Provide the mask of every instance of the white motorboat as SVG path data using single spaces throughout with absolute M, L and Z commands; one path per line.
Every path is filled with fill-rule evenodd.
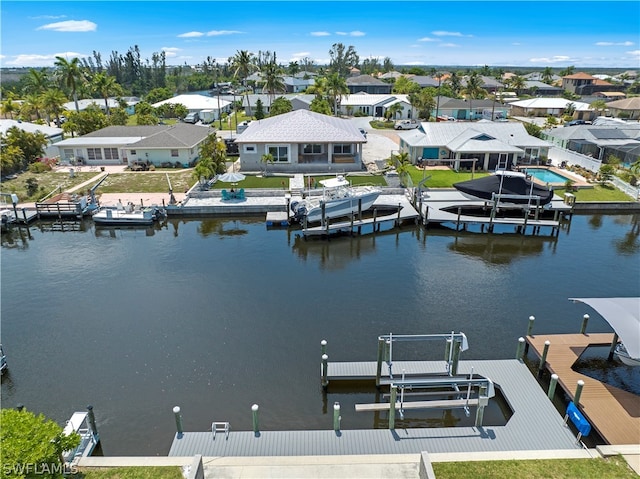
M 623 363 L 628 366 L 632 366 L 636 367 L 640 366 L 640 358 L 634 358 L 630 356 L 625 347 L 623 343 L 619 343 L 615 348 L 614 353 L 619 360 Z
M 102 208 L 95 213 L 92 217 L 93 221 L 98 225 L 129 226 L 146 226 L 150 225 L 166 216 L 166 211 L 162 208 L 154 206 L 150 207 L 135 207 L 130 203 L 125 207 L 119 204 L 116 208 Z
M 324 190 L 321 196 L 308 196 L 301 201 L 293 201 L 290 208 L 298 221 L 302 222 L 306 221 L 310 223 L 322 221 L 323 213 L 325 219 L 348 216 L 359 211 L 365 211 L 370 208 L 381 193 L 380 189 L 373 186 L 363 186 L 353 187 L 344 176 L 319 181 Z

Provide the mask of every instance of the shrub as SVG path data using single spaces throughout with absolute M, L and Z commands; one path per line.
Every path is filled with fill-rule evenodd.
M 43 173 L 51 170 L 51 168 L 48 164 L 41 162 L 37 162 L 31 163 L 28 168 L 30 172 L 38 174 L 39 173 Z

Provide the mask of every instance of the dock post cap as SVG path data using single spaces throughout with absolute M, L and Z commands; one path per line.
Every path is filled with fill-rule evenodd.
M 521 343 L 525 342 L 525 338 L 523 337 L 519 337 L 518 341 Z
M 339 402 L 336 401 L 333 406 L 334 410 L 340 410 L 340 406 Z
M 253 404 L 251 409 L 253 410 L 251 411 L 258 411 L 259 407 L 259 405 L 257 404 Z
M 178 406 L 176 406 L 173 408 L 173 412 L 176 414 L 180 412 L 181 410 L 182 409 Z
M 322 357 L 323 360 L 327 360 L 328 359 L 328 355 L 327 354 L 323 354 Z
M 580 386 L 584 386 L 584 384 L 585 384 L 583 380 L 581 380 L 581 379 L 577 381 L 577 384 Z
M 94 408 L 93 407 L 92 405 L 87 405 L 86 409 L 90 411 Z
M 327 344 L 327 340 L 323 340 L 325 339 L 321 340 L 321 345 L 326 346 Z
M 531 320 L 535 320 L 535 316 L 532 315 L 527 319 Z
M 544 344 L 546 346 L 548 346 L 552 343 L 548 340 L 546 340 Z
M 588 319 L 590 318 L 589 314 L 584 314 L 583 317 L 583 319 Z
M 560 377 L 555 373 L 554 372 L 551 376 L 552 379 L 556 380 Z

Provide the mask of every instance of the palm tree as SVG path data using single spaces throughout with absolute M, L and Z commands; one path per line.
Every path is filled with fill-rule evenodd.
M 283 71 L 277 63 L 273 62 L 265 64 L 262 70 L 264 85 L 263 89 L 268 93 L 271 100 L 276 93 L 286 93 L 286 87 L 283 81 L 282 76 Z
M 63 110 L 63 105 L 68 101 L 66 96 L 60 89 L 54 88 L 45 91 L 41 96 L 42 105 L 46 112 L 48 117 L 53 114 L 56 119 L 56 124 L 60 126 L 60 115 Z
M 37 94 L 33 93 L 25 96 L 25 98 L 21 106 L 20 111 L 21 115 L 25 117 L 29 118 L 33 115 L 35 115 L 37 119 L 41 119 L 40 111 L 44 109 L 42 102 L 41 96 Z
M 553 80 L 553 71 L 551 67 L 545 67 L 541 75 L 541 80 L 545 83 L 550 84 Z
M 30 69 L 28 74 L 25 77 L 25 81 L 24 92 L 27 93 L 41 94 L 48 88 L 49 84 L 49 79 L 47 75 L 47 72 L 44 68 L 39 70 Z
M 482 88 L 483 81 L 479 75 L 475 71 L 467 78 L 466 85 L 463 91 L 465 95 L 469 100 L 470 106 L 470 119 L 474 119 L 473 118 L 472 100 L 476 98 L 480 99 L 485 96 L 485 92 Z
M 232 77 L 237 78 L 239 74 L 242 86 L 246 88 L 246 78 L 250 75 L 251 70 L 255 68 L 254 57 L 251 53 L 246 50 L 239 50 L 230 60 L 234 72 Z M 251 108 L 248 96 L 245 94 L 247 102 L 247 114 L 251 117 Z
M 401 103 L 398 102 L 393 104 L 387 109 L 387 111 L 393 118 L 395 121 L 397 113 L 399 113 L 403 111 L 403 107 Z
M 452 91 L 457 95 L 459 95 L 461 90 L 461 81 L 459 76 L 457 72 L 454 71 L 446 81 L 450 86 Z
M 14 100 L 12 95 L 7 95 L 7 98 L 2 101 L 1 105 L 1 109 L 5 119 L 8 113 L 12 120 L 14 112 L 19 111 L 19 105 L 12 100 Z
M 82 73 L 79 59 L 76 57 L 69 61 L 62 57 L 57 56 L 54 64 L 58 69 L 58 74 L 63 84 L 70 89 L 75 104 L 76 112 L 79 112 L 79 108 L 77 96 L 77 87 L 82 78 Z
M 607 107 L 607 105 L 605 101 L 601 99 L 592 102 L 589 106 L 595 110 L 598 114 L 599 117 L 602 113 Z
M 513 89 L 515 89 L 517 95 L 520 95 L 520 92 L 526 88 L 526 81 L 523 76 L 515 75 L 510 80 L 510 84 Z
M 113 95 L 121 95 L 123 91 L 121 86 L 117 83 L 116 78 L 105 73 L 97 73 L 93 78 L 91 84 L 93 91 L 101 95 L 105 102 L 105 107 L 107 115 L 111 112 L 109 112 L 108 98 Z
M 327 98 L 333 103 L 334 109 L 334 115 L 338 117 L 338 112 L 340 101 L 343 95 L 349 95 L 349 89 L 344 78 L 343 78 L 337 73 L 333 73 L 326 77 L 326 88 Z

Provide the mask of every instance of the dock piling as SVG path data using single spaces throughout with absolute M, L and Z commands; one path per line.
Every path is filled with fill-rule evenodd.
M 585 383 L 584 382 L 583 380 L 578 380 L 575 392 L 573 401 L 576 406 L 579 406 L 580 397 Z
M 98 437 L 98 433 L 92 404 L 87 406 L 88 414 L 88 421 L 91 432 L 94 437 Z
M 397 397 L 397 385 L 391 385 L 390 405 L 389 414 L 389 429 L 394 431 L 395 427 L 395 408 Z
M 608 356 L 608 361 L 612 361 L 613 357 L 619 338 L 617 333 L 614 333 L 613 339 L 611 345 Z
M 340 430 L 340 424 L 341 420 L 340 411 L 340 406 L 339 402 L 335 402 L 333 408 L 334 408 L 333 427 L 335 432 L 338 433 Z
M 254 433 L 256 436 L 260 434 L 259 425 L 259 419 L 258 415 L 259 407 L 257 404 L 253 404 L 251 410 L 252 408 L 252 417 L 253 429 Z
M 478 396 L 479 400 L 478 406 L 476 412 L 475 427 L 481 427 L 483 422 L 484 409 L 488 402 L 487 391 L 487 387 L 488 386 L 484 385 L 479 387 Z
M 321 339 L 321 355 L 325 355 L 327 350 L 327 341 L 323 339 L 322 341 Z
M 327 377 L 328 373 L 328 355 L 323 353 L 322 358 L 322 387 L 326 389 L 328 385 L 328 381 Z
M 515 359 L 521 360 L 522 362 L 523 357 L 523 353 L 525 341 L 525 338 L 521 337 L 518 340 L 518 345 Z
M 376 375 L 376 387 L 380 387 L 380 381 L 382 369 L 382 365 L 385 348 L 385 340 L 379 337 L 378 342 L 377 364 Z
M 553 400 L 558 381 L 559 376 L 555 373 L 551 375 L 551 378 L 548 391 L 548 399 Z
M 532 336 L 535 319 L 535 316 L 531 315 L 528 319 L 529 320 L 528 325 L 527 332 L 527 336 Z M 528 353 L 529 345 L 528 341 L 525 345 L 524 354 Z
M 580 334 L 586 334 L 587 325 L 590 317 L 588 314 L 584 314 L 580 332 Z
M 182 436 L 183 432 L 183 427 L 182 423 L 181 410 L 179 406 L 175 406 L 173 409 L 174 414 L 175 418 L 177 432 L 179 436 Z
M 548 339 L 546 342 L 545 340 L 543 351 L 540 360 L 538 368 L 538 377 L 542 376 L 542 372 L 546 363 L 546 360 L 548 352 L 550 346 L 550 342 Z

